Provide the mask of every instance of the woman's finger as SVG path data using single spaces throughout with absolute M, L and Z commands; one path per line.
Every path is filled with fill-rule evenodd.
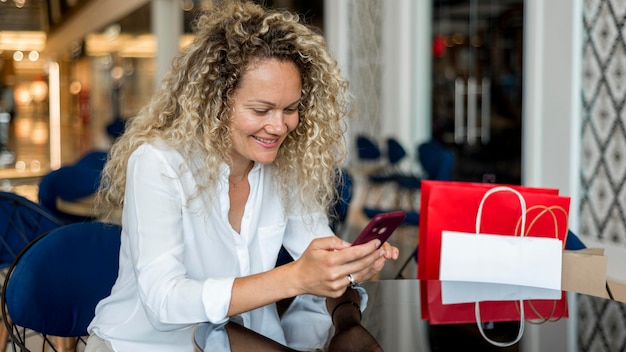
M 386 242 L 385 242 L 382 247 L 384 251 L 384 257 L 387 259 L 391 259 L 395 260 L 398 258 L 399 254 L 399 250 L 397 247 L 393 246 Z

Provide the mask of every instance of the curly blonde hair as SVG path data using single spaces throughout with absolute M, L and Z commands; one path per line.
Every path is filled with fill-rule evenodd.
M 288 207 L 293 189 L 287 189 L 288 185 L 297 185 L 297 197 L 306 209 L 328 211 L 337 199 L 336 185 L 337 175 L 346 156 L 343 117 L 348 115 L 348 83 L 341 76 L 336 62 L 318 31 L 300 22 L 299 15 L 286 11 L 270 10 L 246 1 L 225 1 L 201 14 L 197 19 L 195 41 L 175 58 L 159 89 L 138 115 L 129 120 L 124 133 L 111 148 L 103 173 L 97 200 L 98 207 L 104 217 L 108 217 L 122 209 L 126 179 L 126 167 L 129 157 L 141 145 L 158 139 L 176 149 L 188 160 L 194 155 L 203 155 L 202 180 L 196 193 L 215 188 L 221 163 L 230 163 L 229 151 L 231 147 L 229 123 L 232 116 L 233 96 L 247 70 L 258 60 L 275 58 L 295 63 L 302 78 L 302 96 L 299 106 L 299 122 L 297 128 L 287 136 L 273 163 L 278 170 L 278 183 L 282 189 L 283 202 Z

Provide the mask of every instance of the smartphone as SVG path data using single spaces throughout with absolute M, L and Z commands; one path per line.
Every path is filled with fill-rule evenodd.
M 382 245 L 402 222 L 406 218 L 406 213 L 402 211 L 393 211 L 391 212 L 380 213 L 374 216 L 352 244 L 352 246 L 366 243 L 376 238 L 380 240 Z

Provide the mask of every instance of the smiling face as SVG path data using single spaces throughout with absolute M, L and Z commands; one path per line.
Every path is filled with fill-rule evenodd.
M 301 97 L 301 79 L 299 71 L 293 62 L 280 60 L 271 58 L 258 61 L 243 75 L 239 86 L 232 97 L 234 102 L 233 117 L 230 122 L 232 143 L 231 157 L 234 165 L 248 165 L 249 161 L 253 161 L 261 163 L 270 163 L 275 160 L 280 146 L 290 132 L 296 128 L 299 122 L 298 107 Z

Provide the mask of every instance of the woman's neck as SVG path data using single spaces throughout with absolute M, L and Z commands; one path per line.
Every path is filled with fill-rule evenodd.
M 249 160 L 247 164 L 242 164 L 238 167 L 234 165 L 231 168 L 229 177 L 229 181 L 233 188 L 233 189 L 237 189 L 238 185 L 247 178 L 248 173 L 253 168 L 254 162 Z
M 233 178 L 238 179 L 248 174 L 249 172 L 252 168 L 254 164 L 254 162 L 252 161 L 248 161 L 244 163 L 235 164 L 230 167 L 230 173 L 229 177 L 232 179 Z

